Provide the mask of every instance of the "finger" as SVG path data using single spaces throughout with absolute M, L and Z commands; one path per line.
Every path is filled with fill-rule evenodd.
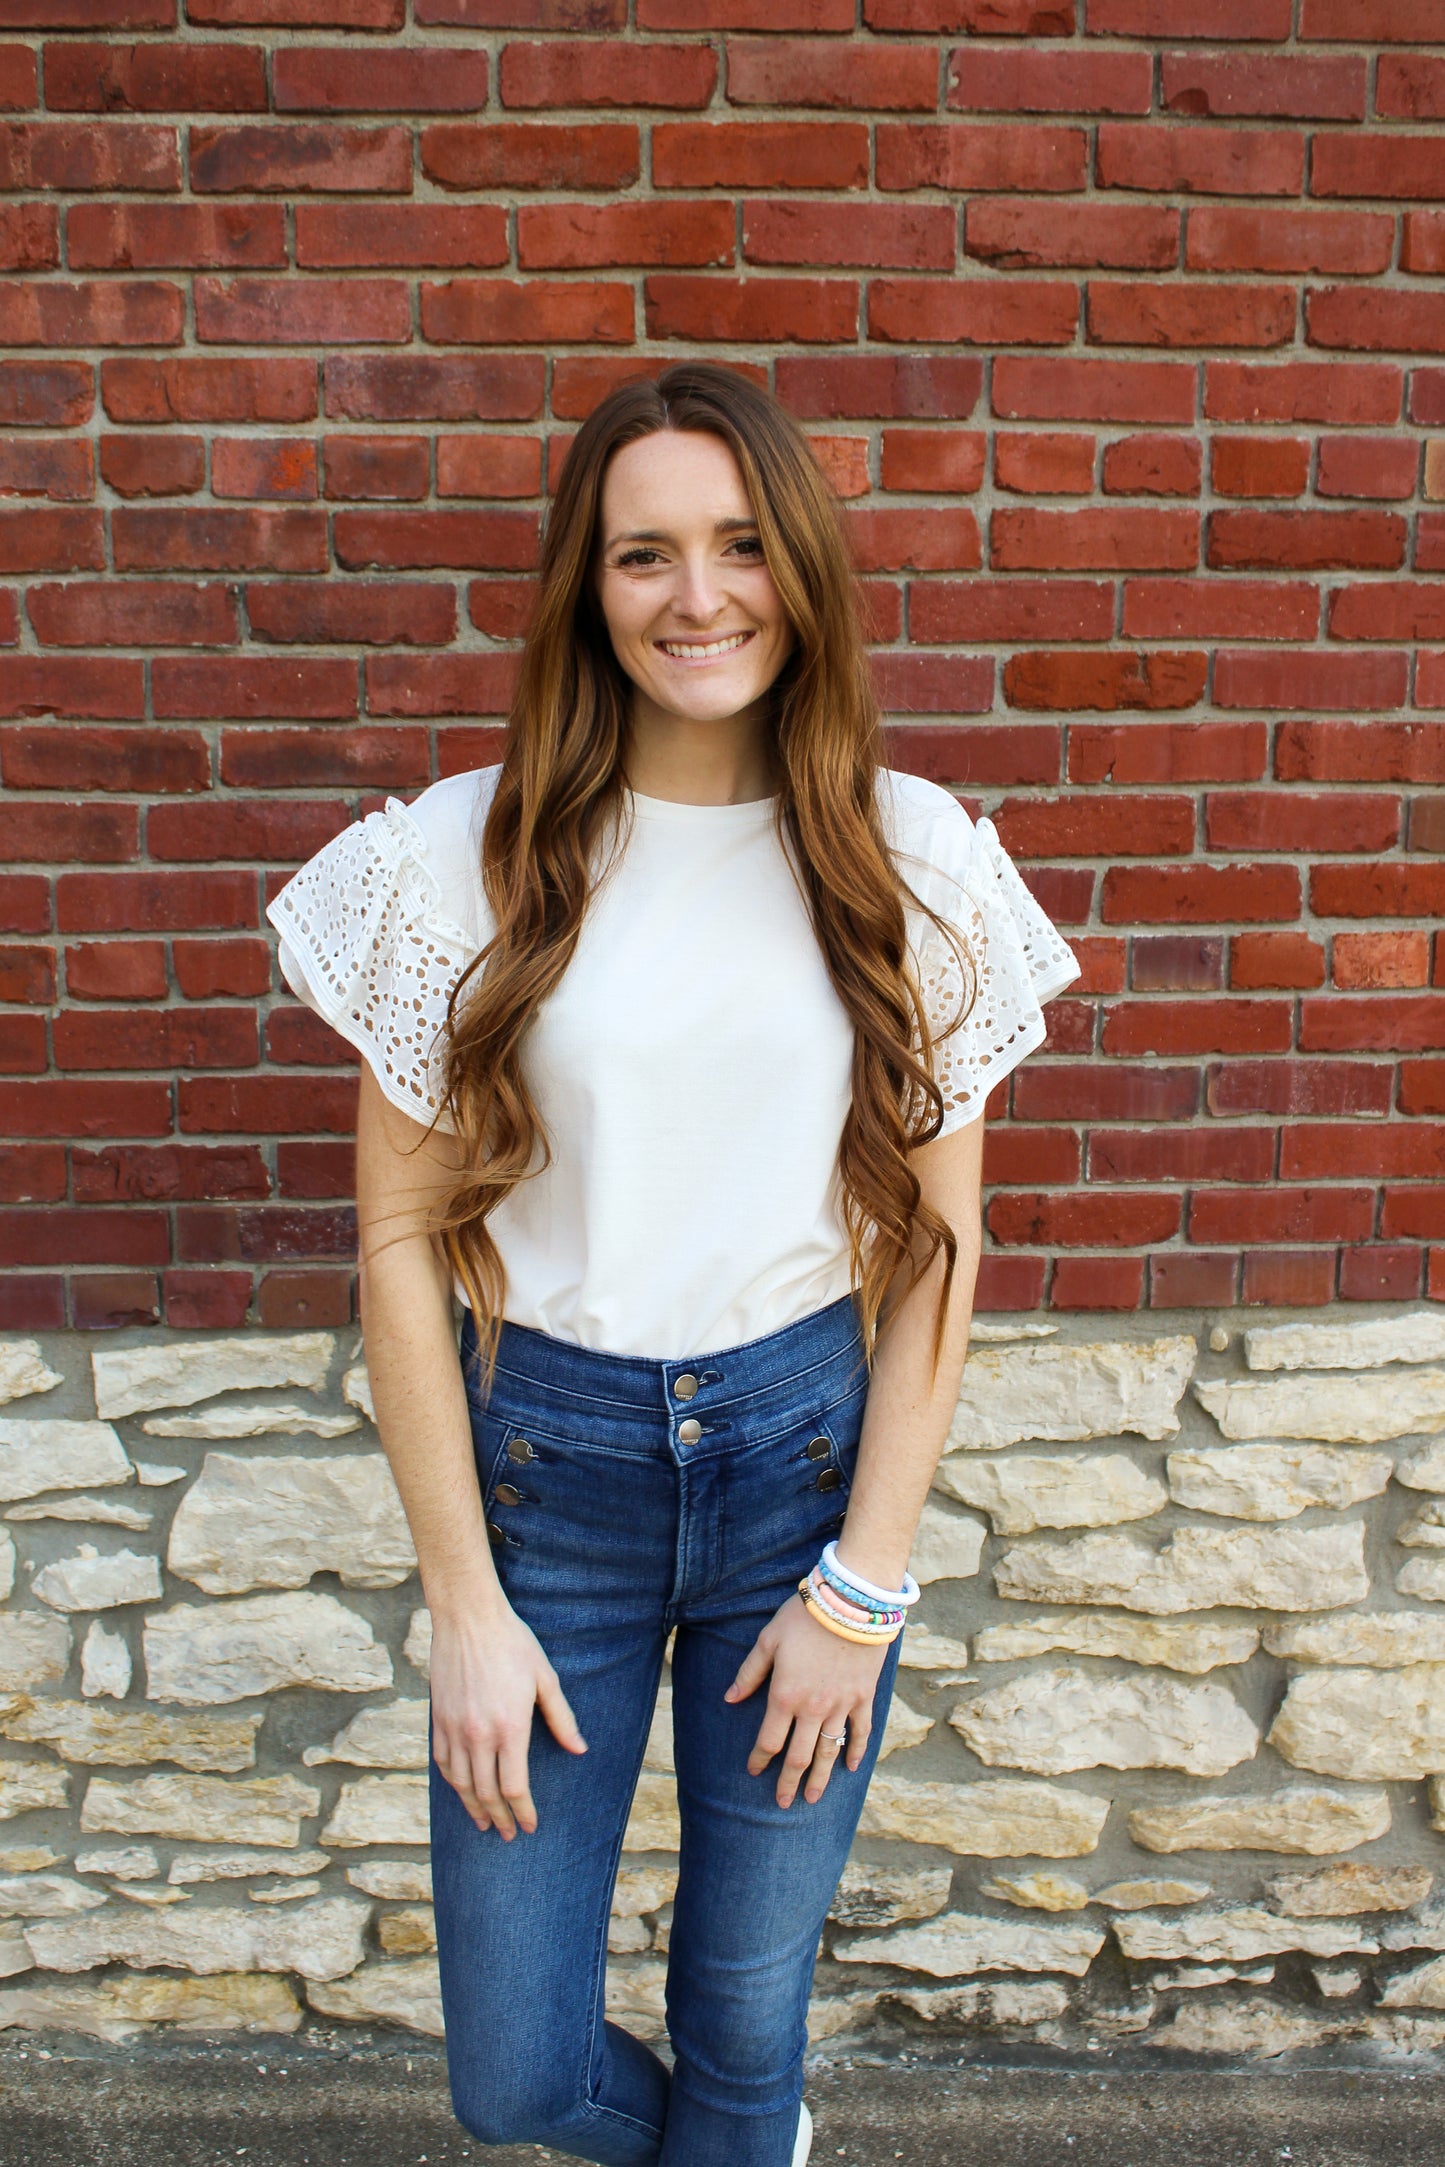
M 850 1771 L 855 1770 L 862 1764 L 867 1751 L 872 1728 L 871 1703 L 864 1702 L 849 1714 L 847 1727 L 846 1763 Z M 838 1729 L 844 1726 L 829 1724 L 829 1729 Z
M 439 1772 L 456 1793 L 465 1810 L 480 1829 L 486 1830 L 493 1824 L 478 1798 L 474 1786 L 470 1759 L 465 1752 L 458 1754 L 444 1738 L 438 1736 L 434 1756 Z
M 733 1682 L 723 1695 L 726 1701 L 733 1702 L 748 1697 L 764 1680 L 772 1667 L 773 1657 L 771 1651 L 760 1638 L 754 1645 L 740 1667 Z
M 537 1689 L 537 1703 L 548 1726 L 559 1743 L 572 1752 L 580 1754 L 587 1750 L 586 1742 L 581 1733 L 575 1716 L 554 1673 L 539 1678 Z
M 795 1720 L 792 1740 L 779 1773 L 776 1794 L 778 1805 L 785 1809 L 789 1807 L 817 1752 L 818 1719 L 800 1717 Z
M 472 1773 L 472 1788 L 481 1808 L 489 1818 L 491 1824 L 505 1841 L 512 1841 L 517 1832 L 511 1809 L 501 1790 L 496 1753 L 489 1750 L 474 1749 L 471 1759 Z
M 846 1717 L 831 1718 L 820 1727 L 815 1751 L 804 1791 L 805 1799 L 810 1803 L 816 1803 L 821 1799 L 845 1742 L 847 1721 Z
M 500 1791 L 510 1807 L 516 1821 L 527 1833 L 535 1833 L 537 1817 L 529 1786 L 527 1742 L 524 1738 L 505 1744 L 498 1758 L 498 1777 Z
M 760 1774 L 773 1757 L 785 1747 L 793 1718 L 791 1712 L 776 1703 L 770 1695 L 763 1721 L 746 1765 L 750 1774 Z

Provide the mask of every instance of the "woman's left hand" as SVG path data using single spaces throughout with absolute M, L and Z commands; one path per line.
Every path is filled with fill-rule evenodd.
M 764 1627 L 723 1698 L 732 1703 L 747 1698 L 772 1672 L 766 1712 L 747 1764 L 749 1773 L 757 1776 L 786 1745 L 776 1791 L 779 1806 L 789 1807 L 806 1772 L 805 1800 L 814 1804 L 821 1798 L 843 1745 L 834 1742 L 846 1735 L 846 1763 L 851 1770 L 859 1767 L 868 1745 L 877 1683 L 890 1642 L 873 1646 L 847 1640 L 813 1619 L 799 1595 L 793 1594 Z

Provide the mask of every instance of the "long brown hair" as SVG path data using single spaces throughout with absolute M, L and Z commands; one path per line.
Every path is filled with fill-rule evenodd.
M 853 1026 L 852 1099 L 838 1153 L 843 1215 L 869 1363 L 891 1287 L 906 1264 L 911 1288 L 942 1250 L 945 1262 L 933 1340 L 937 1368 L 958 1246 L 951 1226 L 923 1200 L 908 1151 L 938 1133 L 944 1105 L 932 1072 L 932 1036 L 905 936 L 905 898 L 925 909 L 893 865 L 875 797 L 883 740 L 861 627 L 860 597 L 831 491 L 803 433 L 772 396 L 737 371 L 690 360 L 619 384 L 593 411 L 571 442 L 543 539 L 533 619 L 525 641 L 500 775 L 482 834 L 482 881 L 496 931 L 455 988 L 448 1013 L 443 1104 L 456 1128 L 464 1169 L 436 1226 L 448 1260 L 469 1297 L 488 1374 L 494 1359 L 505 1292 L 505 1269 L 486 1220 L 517 1183 L 550 1162 L 550 1147 L 524 1075 L 526 1028 L 573 957 L 604 837 L 624 832 L 626 731 L 632 685 L 615 658 L 595 585 L 596 540 L 603 474 L 619 448 L 662 429 L 710 432 L 730 447 L 744 480 L 767 563 L 795 638 L 770 695 L 779 834 L 787 840 L 832 982 Z M 954 934 L 968 987 L 972 961 Z

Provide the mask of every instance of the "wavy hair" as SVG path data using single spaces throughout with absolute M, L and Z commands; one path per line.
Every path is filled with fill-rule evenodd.
M 862 629 L 861 600 L 832 492 L 801 429 L 770 394 L 738 371 L 692 360 L 622 382 L 594 409 L 572 440 L 544 531 L 534 608 L 509 717 L 501 772 L 481 838 L 481 878 L 496 930 L 451 994 L 441 1103 L 456 1128 L 463 1169 L 435 1225 L 446 1257 L 472 1304 L 480 1357 L 491 1375 L 505 1296 L 505 1270 L 487 1218 L 517 1184 L 550 1163 L 551 1148 L 525 1078 L 526 1029 L 572 959 L 606 838 L 625 836 L 625 752 L 631 683 L 615 658 L 598 597 L 595 569 L 600 498 L 607 463 L 620 448 L 662 429 L 710 432 L 730 448 L 741 471 L 767 563 L 795 638 L 771 690 L 769 722 L 779 792 L 775 811 L 835 990 L 853 1026 L 852 1095 L 838 1153 L 842 1211 L 868 1364 L 906 1266 L 908 1291 L 944 1253 L 932 1350 L 937 1369 L 958 1247 L 952 1227 L 924 1201 L 908 1152 L 938 1134 L 944 1107 L 932 1064 L 933 1039 L 905 929 L 905 901 L 923 910 L 956 947 L 969 996 L 946 1029 L 955 1029 L 970 1005 L 975 982 L 966 945 L 903 881 L 886 843 L 875 791 L 884 746 Z

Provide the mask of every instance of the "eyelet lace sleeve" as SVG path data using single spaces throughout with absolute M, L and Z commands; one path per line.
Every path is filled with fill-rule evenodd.
M 916 949 L 921 989 L 934 1038 L 934 1073 L 945 1101 L 941 1135 L 976 1118 L 994 1086 L 1042 1042 L 1047 1032 L 1041 1006 L 1081 974 L 1078 962 L 1022 880 L 1002 846 L 992 821 L 984 816 L 974 826 L 961 870 L 944 866 L 922 892 L 962 938 L 972 962 L 973 1006 L 955 1031 L 940 1036 L 970 994 L 970 985 L 952 945 L 923 914 L 917 913 Z
M 438 1036 L 445 1023 L 449 995 L 477 946 L 462 927 L 442 913 L 440 883 L 426 862 L 429 843 L 400 800 L 388 799 L 384 810 L 352 824 L 304 865 L 269 904 L 266 915 L 281 937 L 280 968 L 292 990 L 364 1056 L 388 1099 L 415 1119 L 430 1122 L 438 1108 L 441 1086 Z

